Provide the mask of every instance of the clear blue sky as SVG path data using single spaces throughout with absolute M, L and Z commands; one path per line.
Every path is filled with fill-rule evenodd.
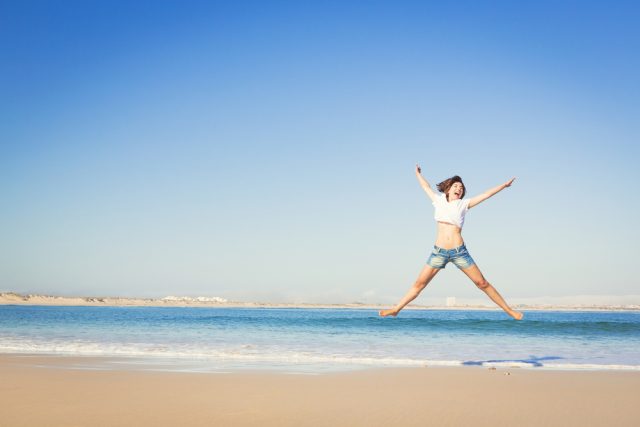
M 221 2 L 13 1 L 0 4 L 0 139 L 0 290 L 65 294 L 150 296 L 205 295 L 245 300 L 327 302 L 394 302 L 407 290 L 422 267 L 435 238 L 432 205 L 415 180 L 413 168 L 418 161 L 432 185 L 454 174 L 462 175 L 471 196 L 516 176 L 515 185 L 470 211 L 463 231 L 467 245 L 487 279 L 508 298 L 640 294 L 636 271 L 640 230 L 637 222 L 640 142 L 640 8 L 636 2 L 412 2 Z M 434 280 L 418 302 L 448 296 L 484 298 L 452 264 Z

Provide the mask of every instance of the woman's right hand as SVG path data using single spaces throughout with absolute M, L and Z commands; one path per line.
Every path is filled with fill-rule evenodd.
M 416 164 L 416 169 L 415 169 L 417 174 L 420 174 L 421 173 L 421 169 L 419 165 L 420 164 Z

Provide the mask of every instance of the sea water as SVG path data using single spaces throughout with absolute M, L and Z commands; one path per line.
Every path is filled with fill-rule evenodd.
M 640 370 L 640 312 L 570 312 L 536 311 L 526 312 L 524 321 L 514 321 L 501 311 L 423 310 L 405 310 L 396 318 L 380 318 L 375 310 L 358 309 L 191 308 L 20 306 L 0 306 L 0 353 L 39 354 L 82 356 L 103 356 L 111 363 L 121 363 L 146 369 L 210 372 L 271 369 L 305 373 L 378 367 L 463 366 L 499 366 L 548 369 Z

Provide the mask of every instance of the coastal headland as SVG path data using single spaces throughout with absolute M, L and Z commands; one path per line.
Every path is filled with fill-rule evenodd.
M 63 296 L 36 294 L 22 294 L 14 292 L 0 293 L 0 305 L 32 305 L 55 306 L 119 306 L 142 307 L 202 307 L 235 308 L 316 308 L 376 309 L 388 308 L 390 304 L 371 304 L 358 302 L 334 304 L 327 304 L 296 302 L 284 302 L 280 303 L 268 302 L 253 302 L 231 301 L 218 297 L 169 296 L 161 298 L 148 298 L 105 296 Z M 640 311 L 640 305 L 635 304 L 623 305 L 538 305 L 514 304 L 513 307 L 522 310 L 554 310 L 577 311 Z M 411 304 L 406 309 L 439 310 L 449 310 L 453 309 L 466 310 L 501 310 L 495 306 L 485 305 L 455 305 L 451 306 L 439 305 L 423 305 Z

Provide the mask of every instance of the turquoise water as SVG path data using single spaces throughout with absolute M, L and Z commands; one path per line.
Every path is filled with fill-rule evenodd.
M 146 366 L 155 366 L 159 369 L 226 372 L 247 369 L 271 369 L 312 372 L 391 366 L 513 366 L 543 369 L 625 369 L 640 370 L 640 312 L 526 312 L 524 322 L 513 321 L 500 311 L 404 310 L 398 318 L 379 318 L 375 310 L 353 309 L 267 309 L 201 308 L 0 306 L 0 353 L 45 354 L 112 357 Z

